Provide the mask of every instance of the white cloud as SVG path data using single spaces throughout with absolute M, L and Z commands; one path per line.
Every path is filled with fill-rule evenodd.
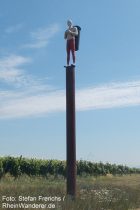
M 6 102 L 6 104 L 2 103 L 1 105 L 0 103 L 0 118 L 14 118 L 23 117 L 36 116 L 48 113 L 62 111 L 65 109 L 64 96 L 64 95 L 63 91 L 54 91 L 53 93 L 48 92 L 47 91 L 45 96 L 45 94 L 35 95 L 27 95 L 22 93 L 20 97 L 19 92 L 17 97 L 16 95 L 15 95 L 11 93 L 11 95 L 13 95 L 13 98 L 12 99 L 6 100 L 6 98 L 8 99 L 7 94 L 8 93 L 3 94 L 3 96 L 0 95 Z M 57 106 L 56 104 L 57 102 Z
M 25 70 L 23 69 L 25 68 L 24 65 L 26 65 L 32 62 L 31 58 L 17 55 L 11 55 L 4 57 L 0 58 L 0 82 L 1 82 L 5 83 L 5 87 L 7 87 L 6 84 L 10 85 L 11 90 L 15 89 L 14 96 L 16 95 L 17 97 L 17 93 L 21 95 L 26 95 L 30 93 L 30 94 L 41 92 L 42 93 L 47 90 L 51 90 L 54 89 L 54 88 L 46 83 L 47 77 L 43 78 L 39 78 L 34 76 L 30 74 Z M 7 92 L 6 90 L 6 94 L 10 92 Z M 1 97 L 1 93 L 0 95 Z
M 44 84 L 42 80 L 37 79 L 30 75 L 24 70 L 23 65 L 28 64 L 32 60 L 29 58 L 17 55 L 11 55 L 4 57 L 0 58 L 0 81 L 10 84 L 13 88 L 5 90 L 3 88 L 0 92 L 0 118 L 16 118 L 34 116 L 45 115 L 49 113 L 64 111 L 66 107 L 65 98 L 65 90 L 56 90 L 54 87 Z M 76 107 L 77 111 L 82 111 L 98 109 L 105 109 L 130 106 L 135 106 L 140 105 L 140 80 L 135 81 L 123 82 L 110 83 L 76 90 Z
M 43 79 L 35 78 L 31 75 L 30 75 L 25 71 L 23 69 L 23 65 L 24 65 L 31 61 L 29 58 L 17 55 L 9 55 L 11 56 L 2 57 L 0 60 L 0 80 L 1 82 L 5 82 L 5 86 L 3 86 L 7 89 L 5 91 L 3 87 L 1 91 L 0 92 L 0 118 L 13 118 L 34 115 L 38 115 L 38 112 L 40 115 L 40 111 L 44 113 L 44 111 L 47 112 L 58 110 L 59 106 L 61 111 L 61 108 L 62 104 L 57 106 L 56 108 L 55 103 L 57 100 L 58 102 L 58 95 L 62 97 L 62 93 L 58 92 L 52 87 L 48 85 L 44 84 L 44 80 Z M 10 91 L 9 88 L 6 84 L 10 85 Z M 44 94 L 45 91 L 48 94 Z M 47 106 L 47 111 L 46 109 Z
M 13 25 L 6 28 L 5 31 L 8 35 L 9 34 L 17 32 L 23 28 L 23 24 L 22 23 L 18 23 L 20 24 Z
M 22 56 L 14 55 L 9 55 L 11 56 L 4 57 L 0 59 L 0 65 L 1 69 L 3 66 L 5 68 L 18 66 L 22 64 L 27 63 L 29 60 L 29 58 L 26 58 Z
M 65 101 L 65 90 L 48 90 L 47 87 L 45 91 L 40 89 L 38 84 L 38 92 L 28 92 L 27 90 L 14 92 L 10 91 L 0 91 L 0 119 L 9 118 L 18 118 L 36 116 L 42 116 L 48 114 L 48 113 L 61 112 L 65 111 L 66 104 Z M 76 107 L 77 111 L 82 111 L 98 109 L 105 109 L 140 105 L 140 80 L 136 81 L 133 81 L 121 83 L 113 83 L 102 85 L 95 87 L 90 87 L 82 89 L 76 91 Z
M 14 83 L 15 85 L 19 85 L 22 80 L 23 82 L 24 78 L 24 73 L 23 68 L 22 70 L 20 66 L 28 63 L 32 60 L 30 59 L 22 56 L 16 55 L 11 55 L 9 56 L 8 56 L 0 58 L 0 80 L 5 82 L 8 83 Z
M 27 44 L 26 44 L 22 47 L 29 48 L 39 48 L 46 47 L 46 46 L 52 37 L 58 32 L 60 28 L 58 24 L 54 24 L 50 26 L 45 28 L 41 28 L 36 31 L 32 32 L 31 33 L 31 42 Z
M 133 106 L 140 105 L 140 81 L 130 81 L 132 82 L 116 83 L 112 83 L 96 87 L 92 87 L 86 88 L 82 90 L 78 90 L 77 93 L 77 109 L 80 110 L 100 109 L 112 108 L 129 106 Z

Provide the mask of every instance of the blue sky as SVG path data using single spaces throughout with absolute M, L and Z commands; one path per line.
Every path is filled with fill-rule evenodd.
M 74 24 L 82 27 L 81 33 L 80 49 L 76 54 L 76 105 L 77 159 L 83 159 L 97 161 L 125 164 L 132 166 L 140 166 L 140 156 L 139 152 L 140 144 L 140 61 L 140 0 L 119 0 L 115 1 L 109 0 L 66 1 L 48 0 L 26 0 L 22 1 L 16 0 L 0 0 L 1 5 L 0 10 L 0 28 L 1 32 L 0 47 L 0 139 L 1 143 L 0 152 L 0 156 L 10 155 L 43 158 L 65 159 L 66 155 L 65 84 L 65 70 L 63 67 L 66 63 L 66 58 L 64 34 L 66 27 L 67 19 L 71 18 Z

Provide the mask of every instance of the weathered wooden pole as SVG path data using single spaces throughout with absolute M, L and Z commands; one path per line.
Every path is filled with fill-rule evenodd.
M 75 113 L 75 66 L 71 65 L 73 66 L 70 66 L 66 67 L 66 132 L 67 140 L 66 144 L 67 146 L 66 151 L 67 149 L 67 195 L 69 195 L 73 197 L 74 199 L 76 196 L 76 132 Z

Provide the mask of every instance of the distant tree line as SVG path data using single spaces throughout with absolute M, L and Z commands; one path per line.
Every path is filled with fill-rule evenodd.
M 52 175 L 55 177 L 61 176 L 65 178 L 66 176 L 66 161 L 56 160 L 52 160 L 32 159 L 21 157 L 23 156 L 17 157 L 13 157 L 9 156 L 7 157 L 1 157 L 0 160 L 0 178 L 1 178 L 7 174 L 9 174 L 14 177 L 16 178 L 22 175 L 35 176 L 42 176 L 47 178 L 48 176 Z M 77 175 L 82 176 L 101 176 L 109 174 L 116 175 L 138 174 L 140 174 L 140 168 L 131 168 L 127 166 L 121 165 L 112 164 L 108 163 L 104 164 L 102 162 L 96 163 L 88 161 L 80 160 L 81 161 L 77 161 Z

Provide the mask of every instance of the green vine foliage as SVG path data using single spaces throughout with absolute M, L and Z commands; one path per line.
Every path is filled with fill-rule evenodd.
M 46 178 L 49 176 L 53 176 L 57 178 L 59 176 L 66 178 L 66 161 L 56 160 L 52 160 L 32 159 L 21 157 L 23 156 L 17 157 L 13 157 L 10 156 L 6 157 L 1 157 L 0 160 L 0 178 L 2 178 L 5 174 L 9 174 L 14 177 L 17 178 L 22 175 L 35 176 L 41 176 Z M 92 162 L 88 161 L 80 160 L 81 161 L 77 161 L 77 175 L 82 176 L 103 176 L 108 174 L 117 175 L 134 174 L 138 174 L 140 173 L 140 169 L 138 168 L 130 168 L 126 166 L 107 163 L 105 164 L 101 162 L 97 163 Z

